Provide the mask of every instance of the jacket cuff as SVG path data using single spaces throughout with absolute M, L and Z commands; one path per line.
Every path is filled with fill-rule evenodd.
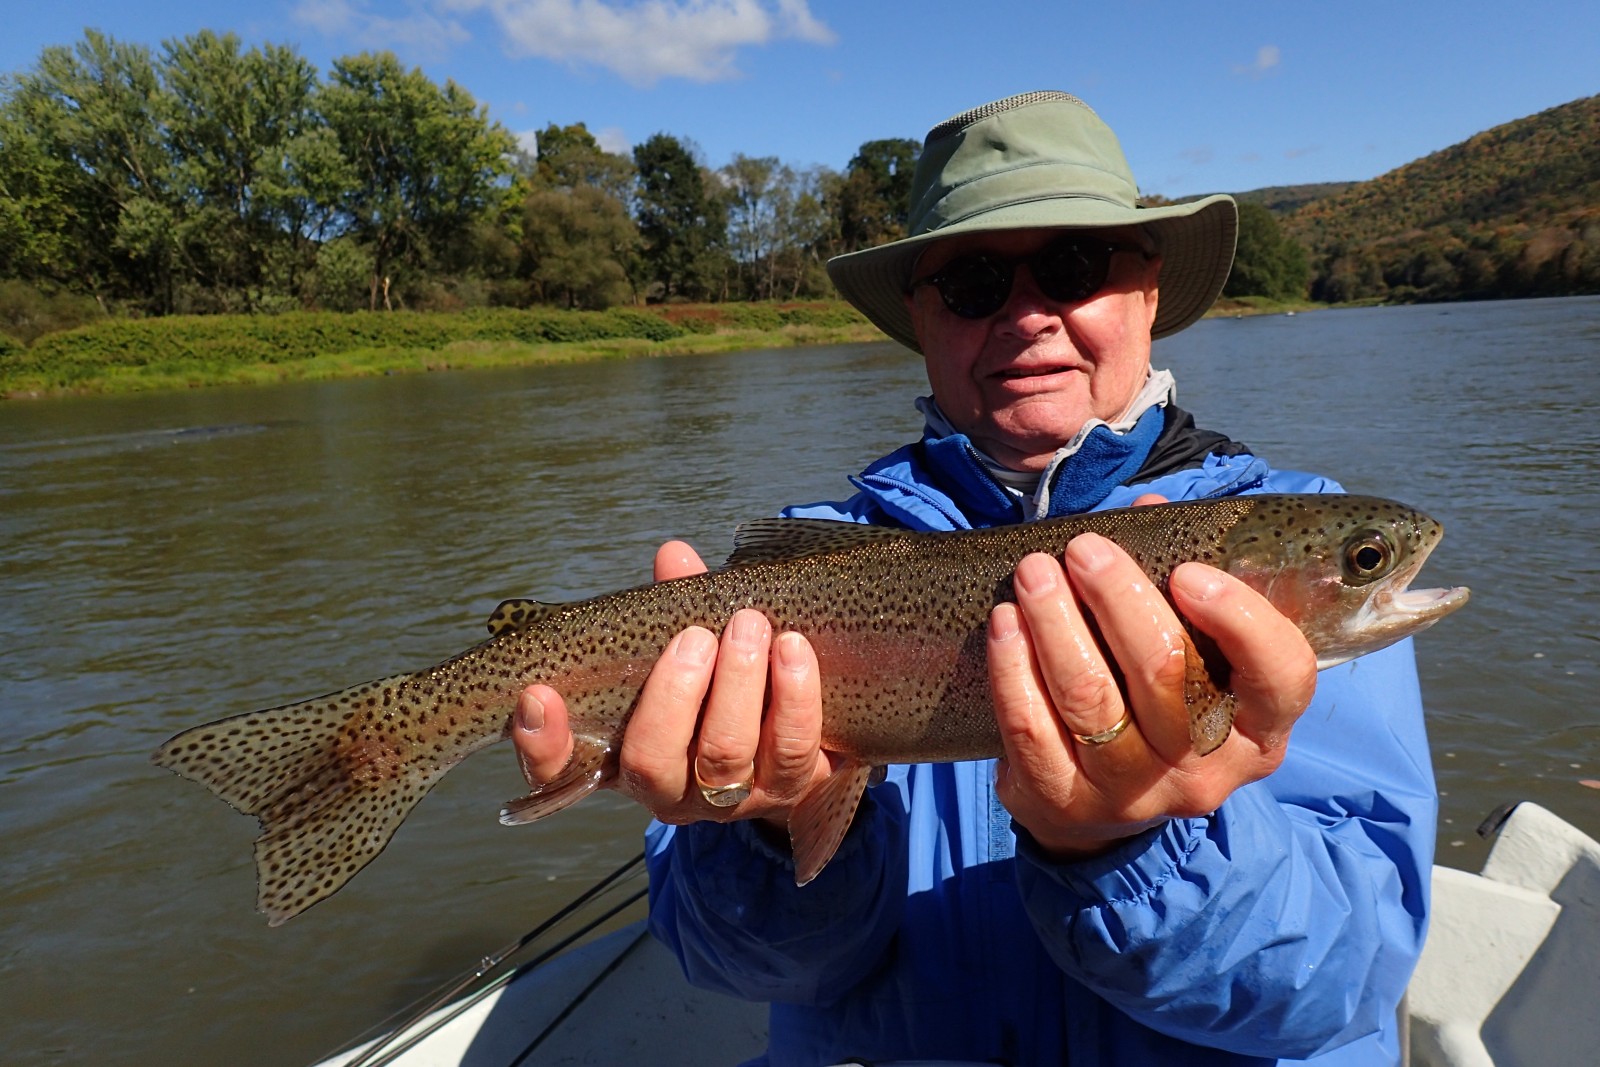
M 1026 882 L 1041 875 L 1068 893 L 1081 908 L 1142 899 L 1174 877 L 1205 838 L 1213 816 L 1188 819 L 1173 819 L 1131 838 L 1106 853 L 1081 860 L 1063 861 L 1049 857 L 1021 825 L 1014 826 L 1025 894 Z

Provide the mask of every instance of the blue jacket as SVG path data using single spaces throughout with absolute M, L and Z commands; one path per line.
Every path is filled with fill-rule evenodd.
M 995 798 L 993 761 L 895 766 L 869 796 L 834 860 L 811 885 L 795 887 L 789 857 L 750 823 L 652 826 L 648 834 L 652 932 L 676 953 L 693 984 L 772 1004 L 768 1063 L 776 1067 L 835 1063 L 845 1059 L 960 1059 L 1018 1064 L 1272 1064 L 1314 1057 L 1317 1064 L 1367 1066 L 1399 1062 L 1396 1010 L 1425 935 L 1437 803 L 1412 651 L 1408 642 L 1323 672 L 1279 771 L 1238 791 L 1209 817 L 1171 821 L 1089 861 L 1061 864 L 1038 855 Z M 1019 521 L 1016 501 L 988 480 L 965 439 L 929 437 L 868 467 L 848 501 L 790 508 L 786 513 L 931 530 Z M 1114 487 L 1097 506 L 1122 507 L 1146 491 L 1177 500 L 1253 492 L 1338 492 L 1327 478 L 1279 470 L 1236 448 L 1144 482 Z

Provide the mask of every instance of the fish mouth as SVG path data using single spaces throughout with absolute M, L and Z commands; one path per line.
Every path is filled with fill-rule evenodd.
M 1426 619 L 1428 624 L 1466 604 L 1471 594 L 1467 586 L 1416 590 L 1407 588 L 1394 592 L 1387 600 L 1383 614 L 1412 618 Z
M 1339 635 L 1318 656 L 1318 670 L 1323 670 L 1385 647 L 1422 631 L 1467 603 L 1471 591 L 1466 587 L 1415 589 L 1402 587 L 1391 591 L 1377 593 L 1352 617 Z

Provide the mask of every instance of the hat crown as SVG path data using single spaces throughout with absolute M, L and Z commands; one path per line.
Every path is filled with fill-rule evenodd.
M 913 175 L 907 237 L 834 257 L 826 267 L 840 293 L 892 338 L 920 352 L 907 297 L 918 258 L 931 243 L 961 236 L 1005 231 L 1140 228 L 1160 252 L 1160 301 L 1150 336 L 1160 339 L 1196 321 L 1221 291 L 1231 263 L 1238 227 L 1233 199 L 1221 193 L 1190 202 L 1141 208 L 1137 187 L 1117 137 L 1085 102 L 1062 91 L 1039 91 L 1008 97 L 958 114 L 931 129 Z
M 1041 91 L 1015 95 L 955 115 L 930 129 L 913 178 L 909 236 L 922 235 L 982 214 L 1035 201 L 1082 197 L 1130 209 L 1137 207 L 1138 189 L 1116 136 L 1086 103 L 1062 91 Z

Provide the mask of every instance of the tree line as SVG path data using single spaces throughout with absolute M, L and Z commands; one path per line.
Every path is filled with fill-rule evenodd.
M 41 322 L 74 308 L 137 314 L 549 305 L 589 309 L 659 300 L 809 299 L 834 295 L 822 267 L 828 257 L 904 233 L 908 180 L 921 144 L 904 138 L 867 142 L 842 174 L 826 167 L 796 168 L 774 157 L 735 156 L 725 167 L 711 169 L 690 140 L 659 132 L 625 154 L 605 151 L 583 124 L 546 127 L 528 151 L 459 85 L 436 83 L 385 52 L 337 58 L 325 78 L 290 46 L 244 47 L 236 36 L 205 31 L 150 49 L 89 30 L 77 45 L 45 48 L 33 69 L 0 78 L 0 313 L 14 324 L 31 309 Z
M 205 31 L 149 49 L 90 30 L 76 45 L 46 48 L 30 70 L 0 77 L 0 328 L 23 340 L 100 315 L 547 306 L 586 309 L 659 301 L 803 300 L 835 296 L 823 266 L 829 257 L 904 236 L 918 140 L 891 137 L 864 143 L 843 171 L 739 154 L 712 169 L 689 139 L 658 132 L 625 153 L 605 150 L 583 124 L 546 126 L 527 150 L 458 84 L 439 85 L 384 51 L 339 57 L 324 77 L 290 46 L 244 47 L 236 36 Z M 1288 300 L 1437 299 L 1600 291 L 1600 97 L 1515 122 L 1370 182 L 1243 194 L 1238 256 L 1224 295 Z

